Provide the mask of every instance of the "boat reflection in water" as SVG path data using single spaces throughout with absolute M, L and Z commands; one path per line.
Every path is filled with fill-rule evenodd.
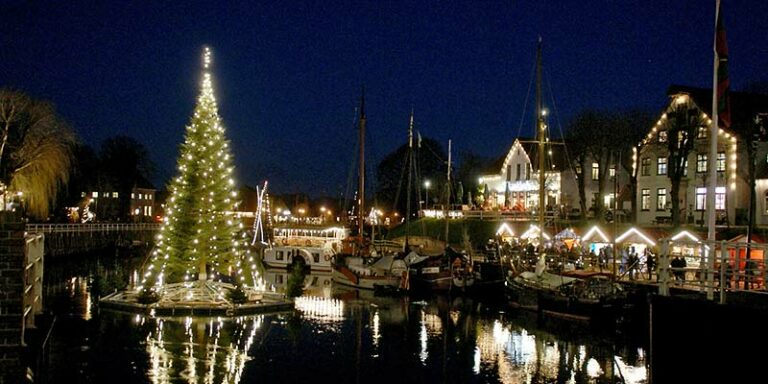
M 552 328 L 542 329 L 534 314 L 509 310 L 466 297 L 450 298 L 441 295 L 423 302 L 405 297 L 378 297 L 372 291 L 337 288 L 323 283 L 326 274 L 305 276 L 305 293 L 296 300 L 296 312 L 229 318 L 159 318 L 103 312 L 92 321 L 100 321 L 97 338 L 102 343 L 109 341 L 109 351 L 119 356 L 89 364 L 94 379 L 114 380 L 115 372 L 124 371 L 128 360 L 139 369 L 136 373 L 152 383 L 185 382 L 194 383 L 305 382 L 368 383 L 391 382 L 484 382 L 529 383 L 558 382 L 566 383 L 615 382 L 636 383 L 647 382 L 646 361 L 643 348 L 618 346 L 624 343 L 570 330 L 559 332 Z M 277 277 L 268 273 L 264 278 L 270 282 L 276 281 Z

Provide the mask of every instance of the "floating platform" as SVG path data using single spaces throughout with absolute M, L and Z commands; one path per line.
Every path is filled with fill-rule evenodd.
M 165 285 L 159 290 L 160 298 L 157 302 L 149 304 L 138 303 L 138 292 L 134 290 L 119 291 L 100 299 L 100 305 L 103 309 L 157 316 L 239 316 L 253 314 L 289 312 L 295 308 L 293 300 L 285 298 L 284 294 L 247 289 L 245 293 L 247 298 L 246 303 L 234 303 L 226 298 L 226 293 L 236 288 L 232 284 L 210 281 L 198 281 L 191 283 L 178 283 Z

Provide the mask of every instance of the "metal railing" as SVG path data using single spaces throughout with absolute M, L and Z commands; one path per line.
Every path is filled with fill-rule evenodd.
M 523 212 L 521 211 L 504 211 L 482 210 L 466 210 L 461 212 L 461 217 L 468 219 L 491 220 L 499 220 L 504 219 L 525 221 L 530 220 L 534 220 L 538 218 L 538 214 L 528 211 Z M 549 211 L 545 213 L 545 219 L 549 221 L 560 218 L 556 213 Z
M 26 224 L 26 231 L 29 233 L 70 233 L 95 232 L 137 231 L 158 231 L 161 224 L 157 223 L 88 223 L 84 224 Z
M 26 327 L 33 327 L 35 324 L 35 315 L 41 313 L 43 308 L 42 302 L 43 298 L 44 250 L 44 236 L 38 233 L 25 235 L 23 282 L 24 280 L 23 301 L 23 317 L 22 340 L 24 340 L 23 334 Z
M 660 253 L 658 263 L 658 291 L 660 295 L 669 296 L 671 288 L 700 292 L 706 294 L 707 299 L 725 303 L 729 293 L 744 293 L 767 294 L 766 287 L 768 276 L 765 259 L 768 255 L 768 244 L 749 244 L 741 242 L 680 241 L 662 240 L 660 244 Z

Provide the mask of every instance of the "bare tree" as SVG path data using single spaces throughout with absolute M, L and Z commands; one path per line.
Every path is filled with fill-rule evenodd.
M 586 218 L 587 208 L 586 183 L 585 179 L 589 173 L 587 171 L 588 160 L 590 156 L 589 151 L 589 142 L 591 133 L 591 129 L 597 117 L 595 113 L 591 111 L 584 111 L 575 117 L 569 125 L 566 135 L 566 141 L 568 144 L 569 155 L 573 160 L 570 164 L 576 176 L 579 196 L 579 201 L 582 218 Z
M 680 199 L 679 194 L 681 181 L 684 176 L 688 157 L 694 147 L 698 131 L 700 127 L 706 126 L 705 121 L 700 111 L 688 103 L 676 103 L 666 114 L 662 128 L 667 131 L 667 147 L 669 156 L 668 163 L 668 175 L 671 184 L 672 222 L 673 227 L 679 226 L 681 222 L 680 211 Z
M 630 221 L 634 222 L 637 218 L 637 173 L 640 168 L 640 157 L 636 155 L 633 159 L 632 153 L 633 147 L 639 154 L 641 142 L 648 129 L 653 125 L 654 117 L 651 112 L 638 110 L 633 110 L 626 112 L 621 112 L 615 115 L 616 123 L 616 132 L 621 133 L 617 138 L 617 145 L 622 153 L 620 164 L 629 176 L 628 190 L 630 194 L 631 202 L 632 217 Z
M 7 188 L 6 195 L 21 193 L 27 214 L 39 218 L 47 217 L 51 207 L 55 202 L 58 189 L 68 182 L 71 159 L 71 148 L 75 141 L 74 133 L 56 114 L 51 104 L 33 99 L 21 92 L 2 89 L 0 93 L 0 182 Z

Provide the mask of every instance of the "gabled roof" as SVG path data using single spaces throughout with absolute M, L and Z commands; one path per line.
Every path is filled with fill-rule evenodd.
M 730 92 L 730 98 L 732 122 L 731 130 L 735 133 L 741 136 L 750 126 L 751 120 L 759 113 L 768 113 L 768 95 L 763 94 L 740 92 Z M 687 94 L 701 110 L 709 116 L 712 115 L 712 88 L 700 88 L 677 85 L 671 85 L 666 93 L 670 96 L 682 94 Z
M 595 225 L 588 230 L 582 238 L 582 241 L 587 242 L 598 242 L 611 243 L 610 239 L 599 227 Z M 596 240 L 591 240 L 594 238 Z
M 655 242 L 649 237 L 639 230 L 635 228 L 631 228 L 616 238 L 615 242 L 619 244 L 624 243 L 629 243 L 633 242 L 638 243 L 645 243 L 651 246 L 655 246 Z
M 487 175 L 504 173 L 503 167 L 507 158 L 516 145 L 520 145 L 527 155 L 531 163 L 531 168 L 533 172 L 538 171 L 538 143 L 536 139 L 528 138 L 517 138 L 510 146 L 508 151 L 488 164 L 482 171 L 482 175 Z M 549 170 L 562 171 L 569 169 L 568 157 L 566 151 L 566 143 L 562 140 L 552 140 L 548 148 L 553 153 L 546 162 L 548 164 Z
M 742 139 L 747 136 L 752 134 L 753 125 L 752 121 L 759 114 L 768 114 L 768 95 L 764 94 L 741 92 L 730 92 L 731 116 L 732 124 L 729 131 Z M 671 85 L 666 93 L 671 97 L 683 94 L 688 95 L 696 106 L 709 116 L 712 114 L 712 90 L 709 88 L 700 88 L 677 85 Z M 768 164 L 764 161 L 758 161 L 756 165 L 756 176 L 759 180 L 768 178 Z

